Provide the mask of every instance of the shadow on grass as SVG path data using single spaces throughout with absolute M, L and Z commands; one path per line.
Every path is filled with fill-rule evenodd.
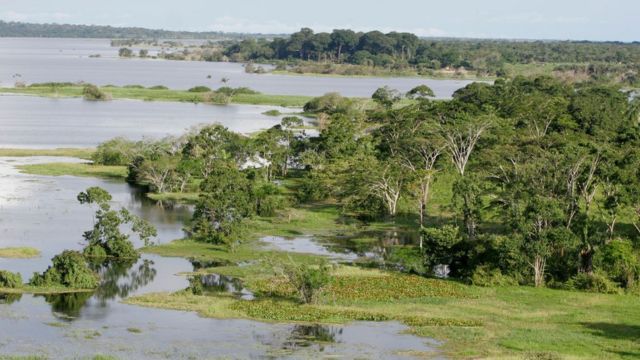
M 617 324 L 600 322 L 596 322 L 592 323 L 582 323 L 583 326 L 590 330 L 593 334 L 615 340 L 629 340 L 638 342 L 640 346 L 640 325 Z

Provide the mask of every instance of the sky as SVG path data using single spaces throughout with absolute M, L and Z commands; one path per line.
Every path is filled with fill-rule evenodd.
M 98 0 L 0 0 L 0 20 L 10 21 L 133 26 L 174 30 L 240 32 L 251 33 L 291 33 L 308 26 L 316 31 L 330 31 L 336 28 L 349 28 L 360 31 L 406 31 L 422 36 L 527 39 L 548 39 L 640 41 L 640 0 L 456 0 L 452 1 L 412 0 L 318 0 L 314 1 L 294 0 L 272 0 L 268 1 L 250 0 Z

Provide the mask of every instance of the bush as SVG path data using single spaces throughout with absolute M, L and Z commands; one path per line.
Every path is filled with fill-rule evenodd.
M 22 278 L 20 274 L 18 273 L 13 273 L 8 271 L 0 270 L 0 287 L 9 288 L 17 288 L 21 286 L 22 286 Z
M 30 281 L 30 285 L 35 286 L 60 286 L 77 289 L 92 289 L 97 287 L 99 283 L 97 274 L 90 269 L 83 255 L 76 251 L 66 250 L 60 254 L 55 256 L 52 260 L 52 265 L 42 274 L 35 273 L 33 277 Z
M 99 144 L 96 150 L 91 157 L 94 163 L 104 165 L 127 165 L 131 162 L 136 150 L 136 143 L 121 137 L 118 137 Z
M 611 281 L 606 274 L 597 272 L 591 274 L 585 273 L 579 273 L 574 276 L 567 282 L 566 286 L 568 289 L 588 291 L 589 292 L 605 293 L 612 294 L 620 293 L 620 289 L 617 284 Z
M 141 85 L 135 84 L 131 84 L 133 85 L 125 85 L 124 88 L 131 89 L 144 89 L 145 87 Z
M 280 116 L 281 114 L 282 113 L 278 110 L 274 109 L 270 110 L 268 110 L 262 113 L 263 115 L 270 116 Z
M 293 263 L 287 264 L 283 267 L 283 272 L 290 285 L 297 290 L 300 298 L 304 303 L 312 303 L 315 299 L 317 291 L 326 285 L 331 281 L 330 270 L 330 266 L 323 264 L 316 266 L 312 266 L 305 264 L 298 264 Z
M 204 86 L 196 86 L 189 89 L 188 88 L 188 92 L 202 93 L 206 92 L 210 92 L 212 91 L 211 88 Z
M 499 269 L 491 269 L 489 265 L 484 265 L 477 268 L 474 272 L 470 280 L 473 285 L 487 287 L 513 286 L 519 284 L 516 280 L 509 276 L 503 275 Z
M 83 96 L 86 100 L 97 101 L 101 101 L 108 100 L 109 98 L 107 94 L 103 92 L 96 86 L 91 84 L 88 84 L 84 86 L 83 91 Z
M 227 104 L 231 101 L 231 97 L 230 96 L 223 93 L 213 92 L 208 92 L 202 96 L 202 101 L 214 104 L 222 105 L 226 105 Z
M 328 93 L 322 96 L 314 98 L 305 104 L 303 108 L 305 112 L 316 113 L 321 113 L 319 112 L 330 114 L 341 113 L 345 113 L 349 111 L 353 104 L 351 100 L 342 96 L 338 93 Z
M 150 90 L 168 90 L 169 88 L 165 86 L 161 85 L 157 85 L 155 86 L 149 87 Z
M 229 96 L 242 94 L 251 95 L 259 94 L 259 92 L 254 90 L 247 87 L 242 87 L 234 88 L 228 87 L 224 86 L 226 87 L 221 87 L 216 90 L 215 92 L 227 95 Z

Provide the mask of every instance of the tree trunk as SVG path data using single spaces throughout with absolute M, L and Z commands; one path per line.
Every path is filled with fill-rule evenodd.
M 540 287 L 544 285 L 544 275 L 546 263 L 546 259 L 540 255 L 536 255 L 534 261 L 533 265 L 534 273 L 534 282 L 536 287 Z

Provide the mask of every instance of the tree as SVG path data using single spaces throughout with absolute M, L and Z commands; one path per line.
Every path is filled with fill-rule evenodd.
M 372 95 L 372 99 L 378 104 L 382 106 L 387 109 L 391 109 L 395 103 L 401 100 L 401 96 L 398 91 L 389 88 L 389 87 L 385 86 L 377 89 Z
M 420 85 L 413 88 L 409 91 L 407 93 L 407 97 L 413 99 L 425 100 L 429 98 L 430 97 L 435 97 L 435 94 L 431 88 L 426 85 Z
M 358 35 L 354 31 L 346 29 L 348 30 L 334 30 L 331 34 L 331 41 L 330 45 L 336 52 L 336 60 L 341 62 L 342 58 L 342 54 L 345 50 L 349 52 L 357 45 L 358 41 Z
M 423 252 L 426 266 L 431 270 L 438 265 L 447 265 L 451 264 L 454 253 L 454 247 L 462 240 L 457 227 L 449 225 L 446 225 L 439 228 L 423 228 L 421 231 L 421 237 L 424 238 L 424 245 Z
M 103 258 L 107 257 L 118 258 L 133 258 L 137 259 L 140 256 L 129 239 L 130 234 L 121 232 L 121 227 L 128 224 L 131 228 L 131 233 L 137 234 L 139 238 L 145 245 L 149 244 L 151 237 L 157 236 L 157 230 L 150 224 L 146 221 L 132 214 L 127 210 L 123 208 L 119 211 L 111 210 L 109 203 L 111 196 L 108 192 L 101 188 L 97 187 L 90 187 L 85 191 L 78 194 L 77 198 L 80 204 L 96 204 L 98 207 L 95 214 L 94 226 L 91 230 L 84 232 L 83 236 L 87 244 L 84 250 L 85 255 L 97 258 Z
M 41 274 L 35 273 L 29 283 L 31 286 L 42 287 L 61 286 L 74 289 L 93 289 L 97 287 L 99 283 L 98 276 L 89 267 L 83 255 L 76 251 L 66 250 L 52 258 L 52 265 L 46 271 Z
M 122 57 L 131 57 L 133 56 L 133 52 L 131 49 L 127 48 L 120 48 L 118 52 L 119 56 Z
M 234 240 L 244 219 L 252 214 L 251 184 L 244 174 L 229 162 L 217 162 L 209 175 L 200 186 L 201 194 L 193 215 L 192 223 L 189 229 L 190 234 L 198 241 L 220 244 L 227 244 Z
M 471 122 L 459 127 L 457 126 L 447 128 L 443 128 L 443 135 L 446 147 L 448 151 L 452 161 L 460 176 L 464 176 L 466 167 L 469 161 L 470 156 L 481 136 L 489 127 L 491 123 L 482 121 L 483 122 Z

